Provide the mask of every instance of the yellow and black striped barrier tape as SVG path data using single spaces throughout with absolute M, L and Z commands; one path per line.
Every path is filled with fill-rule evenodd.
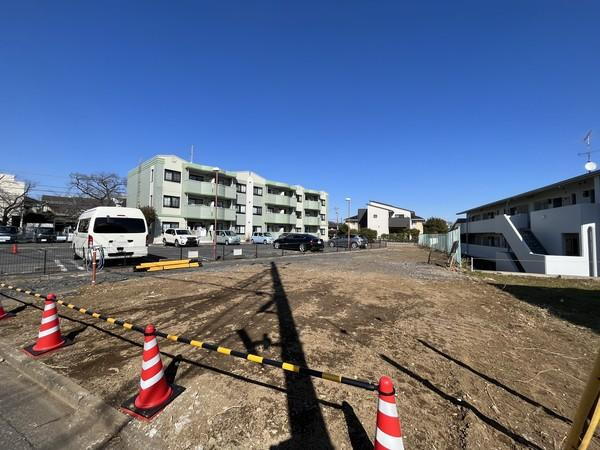
M 377 390 L 377 385 L 371 382 L 342 376 L 272 359 L 216 345 L 212 343 L 191 339 L 184 336 L 169 334 L 156 330 L 155 335 L 172 341 L 187 344 L 191 346 L 204 349 L 239 358 L 256 363 L 280 368 L 284 370 L 340 383 L 357 387 L 371 391 Z M 92 310 L 76 306 L 76 305 L 57 299 L 56 303 L 68 308 L 104 321 L 112 324 L 120 326 L 128 330 L 144 333 L 144 328 L 120 319 L 113 318 Z M 0 283 L 0 288 L 5 288 L 41 299 L 46 299 L 46 296 L 36 292 L 12 286 L 5 283 Z

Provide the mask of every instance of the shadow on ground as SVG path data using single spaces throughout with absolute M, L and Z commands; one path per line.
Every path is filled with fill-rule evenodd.
M 436 386 L 429 380 L 421 376 L 400 364 L 394 360 L 383 354 L 379 354 L 382 359 L 402 373 L 418 382 L 423 386 L 443 399 L 453 404 L 458 407 L 467 409 L 473 413 L 476 417 L 489 426 L 520 444 L 527 446 L 532 449 L 541 450 L 543 449 L 536 444 L 508 428 L 494 419 L 484 414 L 475 406 L 466 400 L 457 398 L 452 395 L 445 392 Z
M 508 293 L 525 302 L 545 309 L 551 314 L 557 317 L 570 322 L 576 325 L 583 326 L 588 328 L 596 333 L 600 333 L 600 290 L 583 289 L 568 287 L 549 287 L 530 285 L 505 284 L 497 283 L 489 283 L 491 286 Z

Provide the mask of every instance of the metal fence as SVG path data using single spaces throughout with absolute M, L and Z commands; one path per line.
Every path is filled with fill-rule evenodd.
M 87 270 L 85 261 L 73 259 L 73 250 L 69 244 L 56 244 L 48 246 L 41 244 L 19 244 L 15 246 L 9 245 L 0 246 L 0 275 L 33 274 L 52 274 L 83 271 Z M 275 249 L 272 245 L 250 244 L 241 245 L 217 245 L 216 250 L 216 261 L 226 260 L 264 258 L 296 255 L 301 254 L 298 250 L 284 249 Z M 148 248 L 148 261 L 154 261 L 165 259 L 182 259 L 191 258 L 203 261 L 214 261 L 213 247 L 209 245 L 203 245 L 196 247 L 166 247 L 153 245 Z M 140 262 L 140 258 L 125 257 L 109 260 L 105 266 L 116 269 L 134 265 Z M 365 251 L 365 249 L 344 246 L 330 247 L 327 242 L 322 252 L 313 252 L 316 254 L 338 252 L 348 252 Z M 378 240 L 368 244 L 367 249 L 376 249 L 388 247 L 385 241 Z M 314 254 L 308 250 L 305 254 Z
M 419 235 L 418 242 L 419 245 L 431 248 L 445 253 L 449 255 L 454 254 L 454 259 L 455 263 L 460 265 L 462 261 L 461 255 L 460 236 L 460 229 L 458 228 L 444 234 L 423 234 Z
M 67 245 L 63 246 L 44 247 L 16 245 L 18 246 L 6 245 L 0 248 L 0 274 L 26 274 L 33 273 L 46 274 L 66 272 L 71 269 L 78 270 L 74 261 L 71 247 Z

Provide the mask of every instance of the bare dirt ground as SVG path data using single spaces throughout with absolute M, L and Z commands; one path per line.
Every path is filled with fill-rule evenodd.
M 375 381 L 382 375 L 392 376 L 396 386 L 398 406 L 408 449 L 455 449 L 560 448 L 600 343 L 600 283 L 594 281 L 541 279 L 455 273 L 426 263 L 429 253 L 412 246 L 340 255 L 327 255 L 225 265 L 213 265 L 191 272 L 102 277 L 99 286 L 76 287 L 74 279 L 21 280 L 46 291 L 50 288 L 70 292 L 64 300 L 142 325 L 150 321 L 164 331 L 352 377 Z M 157 446 L 175 449 L 200 448 L 368 448 L 375 430 L 376 394 L 320 379 L 304 378 L 281 370 L 159 339 L 165 367 L 177 353 L 184 357 L 176 381 L 187 390 L 152 423 L 131 423 L 156 440 Z M 75 345 L 44 358 L 44 362 L 116 406 L 136 392 L 140 370 L 142 336 L 63 308 L 62 333 L 78 332 Z M 18 318 L 2 323 L 2 339 L 19 348 L 35 341 L 41 312 L 29 307 L 18 312 Z M 7 310 L 19 305 L 3 296 Z M 125 445 L 117 438 L 110 447 L 119 448 Z M 15 291 L 1 291 L 13 297 Z

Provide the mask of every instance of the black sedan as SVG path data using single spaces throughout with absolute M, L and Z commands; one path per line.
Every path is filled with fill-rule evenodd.
M 323 240 L 316 237 L 310 234 L 290 233 L 276 239 L 273 243 L 274 248 L 279 249 L 284 249 L 297 250 L 304 253 L 306 250 L 315 251 L 323 250 L 324 246 Z

